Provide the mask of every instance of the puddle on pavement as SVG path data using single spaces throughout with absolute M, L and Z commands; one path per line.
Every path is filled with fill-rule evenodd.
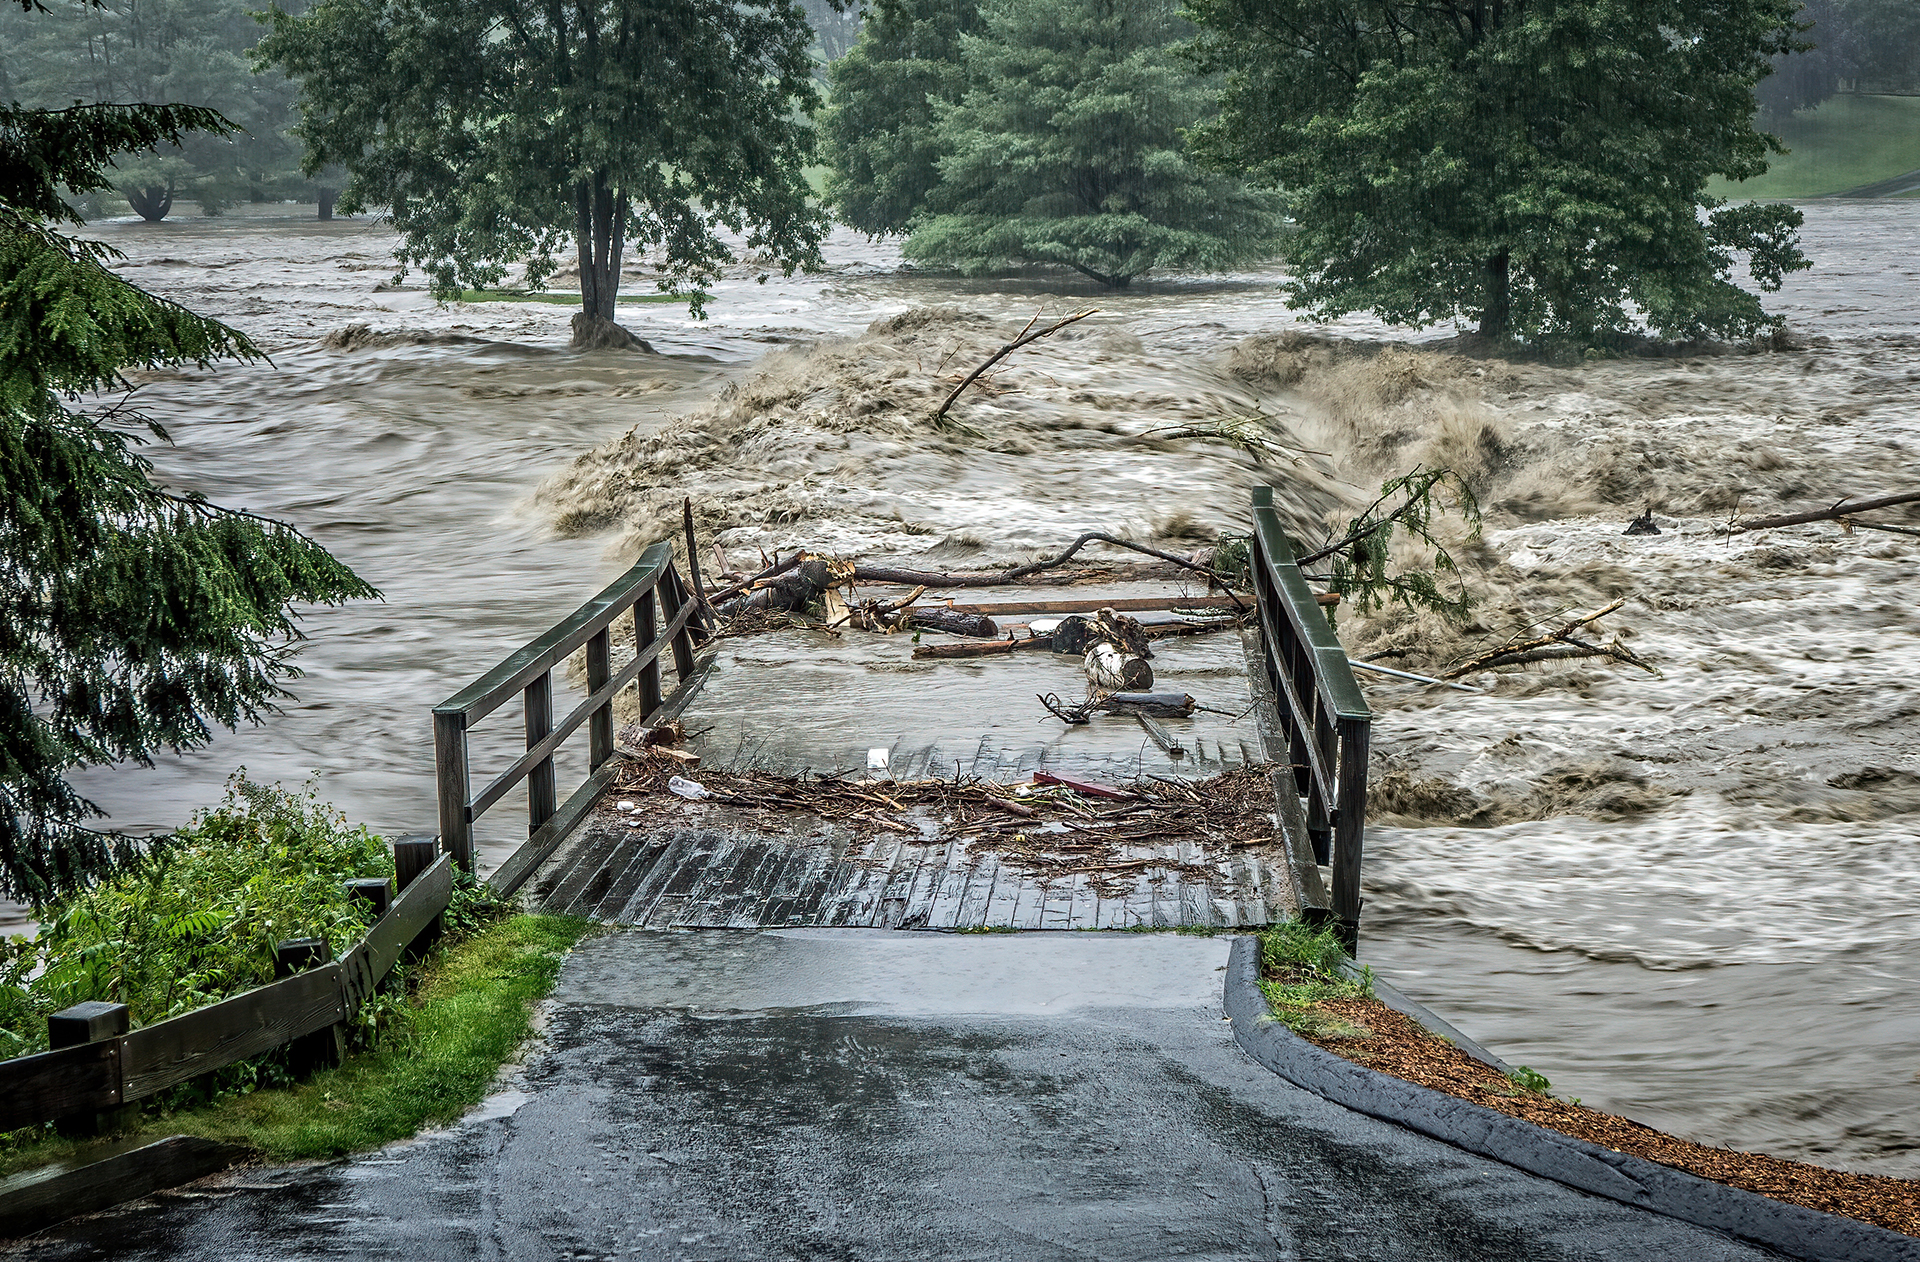
M 552 998 L 561 1003 L 670 1008 L 718 1017 L 796 1009 L 824 1010 L 834 1015 L 1058 1015 L 1085 1010 L 1123 1008 L 1219 1009 L 1231 937 L 1116 933 L 927 934 L 823 929 L 764 931 L 625 931 L 591 939 L 570 955 Z

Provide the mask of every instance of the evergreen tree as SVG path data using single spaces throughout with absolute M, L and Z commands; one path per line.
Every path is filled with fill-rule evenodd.
M 1761 290 L 1777 290 L 1785 273 L 1808 265 L 1795 240 L 1801 214 L 1788 206 L 1725 206 L 1704 191 L 1712 175 L 1741 180 L 1762 173 L 1777 142 L 1753 129 L 1754 87 L 1797 38 L 1795 0 L 1193 0 L 1189 7 L 1203 27 L 1197 64 L 1227 76 L 1223 115 L 1201 129 L 1200 143 L 1221 165 L 1277 186 L 1298 229 L 1287 238 L 1293 302 L 1324 316 L 1366 310 L 1403 325 L 1470 318 L 1485 336 L 1597 343 L 1618 339 L 1639 322 L 1666 337 L 1747 336 L 1773 325 L 1758 299 L 1731 279 L 1738 253 Z
M 867 13 L 856 47 L 829 70 L 833 106 L 822 118 L 823 156 L 828 164 L 827 197 L 839 220 L 872 237 L 902 234 L 940 180 L 940 150 L 934 136 L 935 106 L 959 102 L 967 87 L 960 38 L 979 29 L 977 0 L 883 0 Z
M 84 826 L 97 812 L 64 779 L 74 769 L 203 746 L 215 725 L 229 727 L 267 715 L 292 674 L 293 601 L 331 603 L 378 594 L 291 527 L 166 490 L 155 483 L 128 427 L 143 420 L 123 404 L 85 412 L 81 402 L 124 387 L 121 371 L 259 357 L 246 335 L 133 287 L 106 269 L 113 250 L 57 230 L 81 222 L 62 197 L 105 191 L 114 154 L 178 144 L 192 133 L 231 134 L 233 126 L 212 110 L 187 106 L 85 105 L 52 111 L 0 105 L 0 894 L 38 903 L 78 887 L 134 853 L 134 841 Z
M 979 273 L 1017 264 L 1062 264 L 1109 286 L 1122 287 L 1147 270 L 1219 270 L 1271 254 L 1280 223 L 1272 196 L 1249 189 L 1237 178 L 1198 167 L 1186 154 L 1182 133 L 1214 112 L 1215 89 L 1175 58 L 1176 45 L 1191 34 L 1175 0 L 991 0 L 981 8 L 982 32 L 961 38 L 970 88 L 957 104 L 937 106 L 934 137 L 941 179 L 912 228 L 904 253 L 917 261 Z
M 342 207 L 384 206 L 402 235 L 401 262 L 425 269 L 437 294 L 497 284 L 509 263 L 528 257 L 527 282 L 540 285 L 558 268 L 555 252 L 571 244 L 578 261 L 583 311 L 575 317 L 575 345 L 623 344 L 627 336 L 612 322 L 627 243 L 655 250 L 661 289 L 686 294 L 697 313 L 705 284 L 733 257 L 721 231 L 744 233 L 746 246 L 786 268 L 817 263 L 825 216 L 812 206 L 803 168 L 813 149 L 812 31 L 800 6 L 781 0 L 584 0 L 569 5 L 527 6 L 516 0 L 321 0 L 301 19 L 276 10 L 259 54 L 298 78 L 308 170 L 337 161 L 351 173 Z

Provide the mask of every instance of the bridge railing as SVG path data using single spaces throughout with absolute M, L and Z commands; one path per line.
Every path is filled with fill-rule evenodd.
M 650 546 L 633 567 L 549 631 L 517 651 L 433 710 L 441 843 L 463 870 L 474 871 L 473 826 L 480 816 L 523 780 L 527 783 L 529 840 L 488 881 L 503 894 L 515 891 L 594 803 L 611 776 L 614 749 L 613 698 L 636 680 L 643 723 L 662 707 L 660 657 L 670 649 L 678 677 L 684 683 L 695 673 L 695 648 L 710 635 L 703 615 L 674 567 L 672 545 L 663 541 Z M 471 782 L 468 735 L 476 724 L 518 694 L 520 698 L 525 752 L 475 794 Z M 584 723 L 589 731 L 589 776 L 563 803 L 558 802 L 554 754 Z M 553 712 L 553 670 L 584 646 L 588 696 L 556 724 Z M 616 672 L 611 668 L 613 623 L 632 610 L 636 656 Z
M 1313 862 L 1298 865 L 1305 879 L 1294 882 L 1305 917 L 1336 922 L 1350 950 L 1356 945 L 1361 907 L 1360 876 L 1365 820 L 1371 714 L 1345 653 L 1294 559 L 1297 554 L 1273 507 L 1271 487 L 1254 488 L 1251 570 L 1259 609 L 1267 686 L 1271 689 L 1291 777 L 1275 776 L 1283 831 L 1304 832 Z M 1321 885 L 1318 867 L 1331 866 L 1330 882 Z

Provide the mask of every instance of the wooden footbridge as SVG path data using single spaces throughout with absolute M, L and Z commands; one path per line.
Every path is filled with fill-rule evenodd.
M 1370 715 L 1341 647 L 1294 560 L 1266 487 L 1256 489 L 1252 510 L 1252 576 L 1259 623 L 1244 634 L 1245 689 L 1257 733 L 1253 742 L 1214 738 L 1210 754 L 1151 780 L 1219 787 L 1221 773 L 1262 774 L 1271 792 L 1212 831 L 1179 828 L 1165 838 L 1125 817 L 1182 809 L 1178 802 L 1149 803 L 1116 775 L 1077 791 L 1059 769 L 1083 770 L 1069 742 L 1037 742 L 970 761 L 924 749 L 908 768 L 875 749 L 872 767 L 841 767 L 846 751 L 826 750 L 830 777 L 868 786 L 876 808 L 849 819 L 796 802 L 782 810 L 741 810 L 738 795 L 688 800 L 653 786 L 633 791 L 634 765 L 615 748 L 615 700 L 633 688 L 642 723 L 699 722 L 720 643 L 662 543 L 569 618 L 434 709 L 442 845 L 462 868 L 475 868 L 474 822 L 522 783 L 526 786 L 530 836 L 488 879 L 536 905 L 626 925 L 689 929 L 818 926 L 953 930 L 1089 929 L 1258 926 L 1295 915 L 1338 922 L 1351 942 L 1357 933 Z M 513 761 L 475 792 L 468 739 L 478 723 L 518 696 L 520 724 Z M 950 780 L 1012 810 L 1013 820 L 962 818 L 902 802 L 907 787 Z M 587 776 L 563 801 L 557 794 L 555 754 L 582 726 L 588 730 Z M 789 675 L 750 680 L 735 755 L 758 739 L 756 716 Z M 586 696 L 556 722 L 554 671 L 584 653 Z M 794 784 L 820 783 L 823 773 L 774 760 L 761 773 L 785 772 Z M 1022 802 L 1061 804 L 1065 820 L 1020 826 L 1035 808 Z M 616 668 L 615 634 L 631 627 L 632 655 Z M 670 656 L 679 679 L 666 690 L 660 664 Z M 1100 862 L 1080 864 L 1072 856 L 1097 847 Z M 775 715 L 764 726 L 792 727 Z

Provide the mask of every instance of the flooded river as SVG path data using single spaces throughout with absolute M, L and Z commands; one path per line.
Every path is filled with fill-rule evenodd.
M 297 523 L 384 591 L 385 601 L 309 613 L 303 678 L 283 717 L 154 768 L 88 772 L 81 786 L 124 827 L 167 828 L 214 799 L 233 768 L 291 783 L 317 772 L 325 796 L 381 830 L 434 828 L 429 708 L 605 583 L 689 492 L 736 560 L 797 543 L 971 566 L 1109 528 L 1194 546 L 1239 521 L 1248 486 L 1272 480 L 1301 528 L 1367 500 L 1381 479 L 1425 459 L 1469 470 L 1488 510 L 1484 539 L 1460 546 L 1482 621 L 1466 634 L 1395 616 L 1342 623 L 1358 652 L 1391 652 L 1416 669 L 1523 624 L 1630 597 L 1606 628 L 1660 668 L 1661 678 L 1583 663 L 1494 681 L 1483 697 L 1372 683 L 1383 789 L 1370 844 L 1365 956 L 1479 1039 L 1552 1077 L 1556 1090 L 1698 1139 L 1887 1173 L 1920 1176 L 1920 934 L 1920 761 L 1914 753 L 1920 702 L 1920 539 L 1809 528 L 1724 540 L 1710 530 L 1728 515 L 1912 486 L 1920 441 L 1920 202 L 1809 204 L 1805 246 L 1818 265 L 1778 296 L 1797 348 L 1769 354 L 1510 367 L 1420 353 L 1361 354 L 1354 343 L 1394 333 L 1358 319 L 1315 330 L 1326 342 L 1251 337 L 1297 329 L 1272 273 L 1147 284 L 1114 296 L 1039 281 L 969 282 L 912 275 L 891 247 L 836 235 L 825 274 L 759 282 L 747 267 L 718 286 L 707 323 L 661 303 L 623 306 L 622 320 L 661 354 L 569 353 L 564 304 L 437 305 L 416 289 L 388 287 L 390 235 L 370 221 L 313 222 L 291 206 L 216 219 L 95 225 L 139 283 L 252 332 L 274 363 L 148 379 L 140 396 L 177 442 L 152 454 L 172 483 Z M 1038 311 L 1102 313 L 1022 354 L 956 414 L 976 435 L 929 432 L 916 407 Z M 1256 451 L 1183 433 L 1224 416 L 1253 417 L 1270 444 Z M 484 852 L 496 858 L 517 840 L 512 801 L 489 815 Z M 1665 534 L 1622 537 L 1624 521 L 1651 507 Z

